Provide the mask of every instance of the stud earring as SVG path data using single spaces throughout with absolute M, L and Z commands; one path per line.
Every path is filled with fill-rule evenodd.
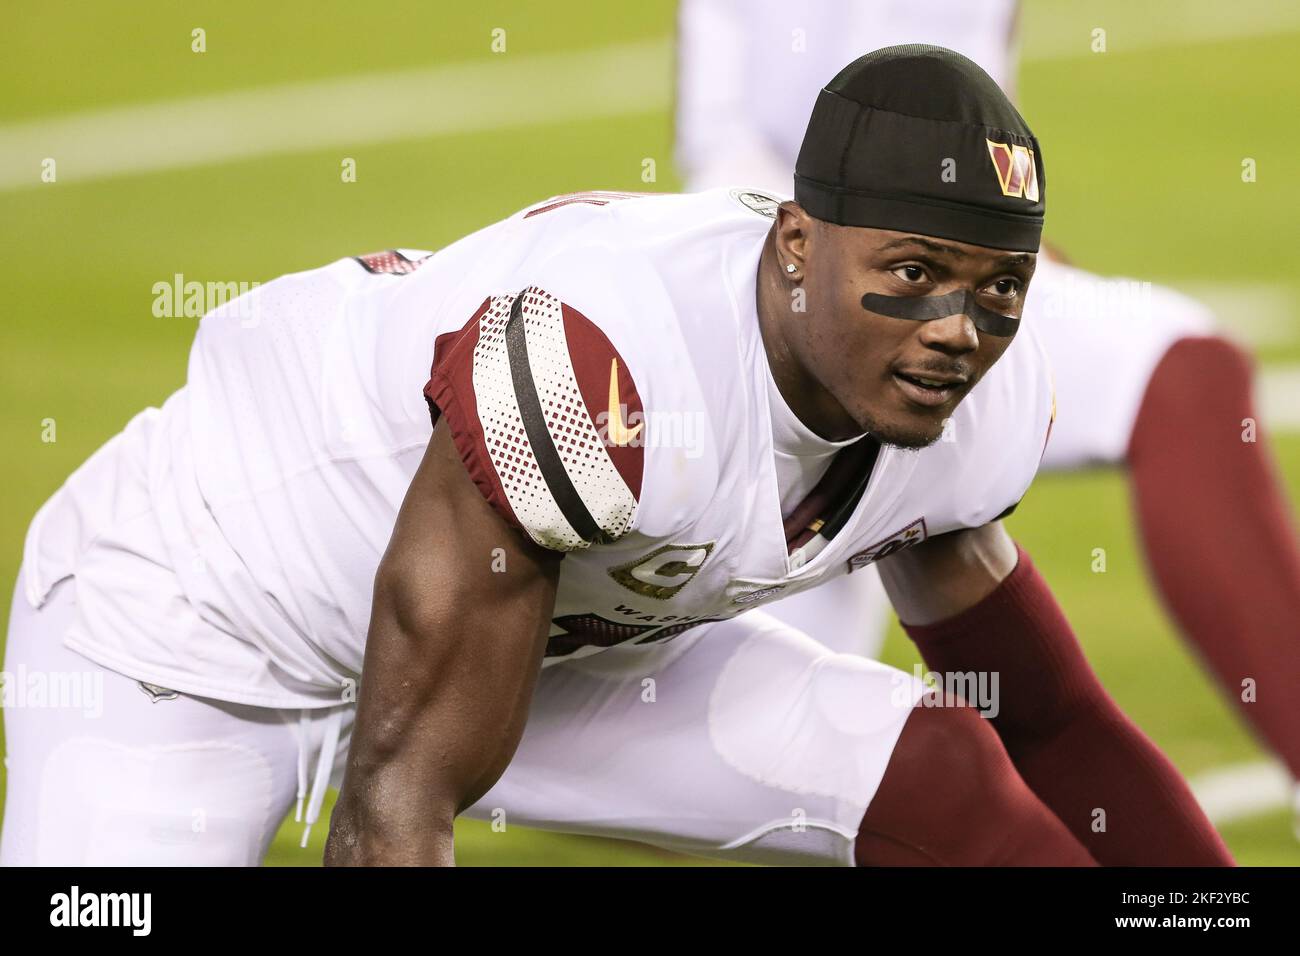
M 791 263 L 786 265 L 786 273 L 792 274 L 796 272 L 797 268 L 795 264 Z

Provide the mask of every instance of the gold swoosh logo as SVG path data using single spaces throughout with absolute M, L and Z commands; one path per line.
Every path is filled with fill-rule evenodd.
M 619 392 L 618 377 L 618 363 L 616 358 L 611 360 L 611 367 L 609 387 L 608 434 L 609 441 L 616 446 L 624 446 L 630 443 L 641 432 L 644 423 L 640 423 L 631 429 L 627 428 L 623 421 Z

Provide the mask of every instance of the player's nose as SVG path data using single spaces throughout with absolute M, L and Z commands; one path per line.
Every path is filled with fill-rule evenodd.
M 950 354 L 962 354 L 975 351 L 979 346 L 978 334 L 972 319 L 964 313 L 958 313 L 949 316 L 922 322 L 919 334 L 923 343 L 928 347 Z

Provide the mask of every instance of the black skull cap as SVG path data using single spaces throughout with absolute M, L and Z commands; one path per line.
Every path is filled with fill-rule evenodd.
M 1008 97 L 976 63 L 953 51 L 932 45 L 912 44 L 883 48 L 867 54 L 845 67 L 818 95 L 796 164 L 795 198 L 812 217 L 841 225 L 897 230 L 1013 251 L 1038 251 L 1044 217 L 1045 180 L 1040 145 Z

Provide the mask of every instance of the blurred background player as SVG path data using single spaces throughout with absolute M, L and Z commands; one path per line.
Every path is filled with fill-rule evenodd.
M 1285 763 L 1293 779 L 1300 774 L 1300 549 L 1252 399 L 1253 364 L 1241 349 L 1218 333 L 1208 308 L 1170 288 L 1092 275 L 1043 250 L 1024 317 L 1037 326 L 1053 365 L 1058 415 L 1042 464 L 1047 471 L 1126 465 L 1136 526 L 1152 581 L 1182 634 L 1253 729 Z M 678 17 L 677 158 L 688 190 L 743 184 L 790 196 L 803 122 L 811 104 L 838 64 L 862 51 L 902 43 L 932 43 L 952 48 L 976 61 L 1014 98 L 1019 4 L 1011 0 L 832 0 L 796 5 L 770 0 L 682 0 Z M 842 651 L 876 656 L 883 642 L 888 605 L 874 567 L 867 566 L 818 590 L 777 602 L 768 611 Z

